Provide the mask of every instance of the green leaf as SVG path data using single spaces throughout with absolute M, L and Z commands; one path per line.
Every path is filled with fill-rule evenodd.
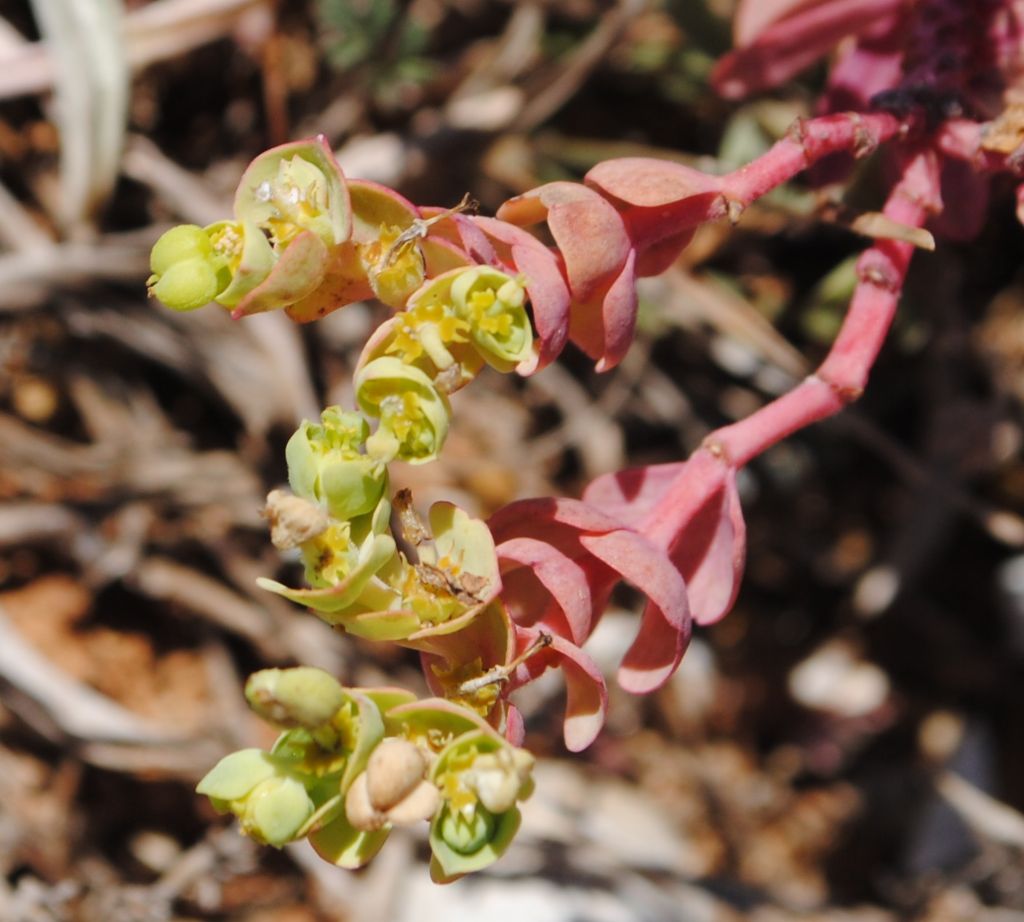
M 197 793 L 224 801 L 231 801 L 241 799 L 262 782 L 274 776 L 278 770 L 274 759 L 265 751 L 255 748 L 249 748 L 232 753 L 224 757 L 201 780 L 196 788 Z
M 308 837 L 310 843 L 321 858 L 339 867 L 353 869 L 361 867 L 370 861 L 382 847 L 390 832 L 387 828 L 371 832 L 356 830 L 342 813 L 325 827 L 312 833 Z

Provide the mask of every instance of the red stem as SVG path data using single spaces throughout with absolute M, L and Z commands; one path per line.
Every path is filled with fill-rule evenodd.
M 672 547 L 692 512 L 720 490 L 729 469 L 738 469 L 793 432 L 833 415 L 860 396 L 893 319 L 913 250 L 912 244 L 893 240 L 879 240 L 863 253 L 857 263 L 858 282 L 842 326 L 829 353 L 819 369 L 789 392 L 742 420 L 718 430 L 708 436 L 652 512 L 638 529 L 662 547 Z M 890 193 L 883 210 L 887 217 L 902 224 L 921 227 L 930 211 L 938 210 L 939 173 L 935 153 L 926 150 L 907 158 L 901 177 Z
M 879 240 L 863 253 L 857 263 L 858 282 L 842 326 L 832 348 L 819 369 L 791 391 L 745 419 L 716 431 L 706 441 L 734 467 L 741 467 L 792 432 L 832 415 L 860 396 L 892 322 L 913 251 L 912 244 L 895 240 Z M 922 226 L 930 210 L 937 208 L 939 181 L 937 160 L 932 152 L 926 151 L 910 156 L 882 211 L 895 222 L 916 227 Z
M 846 151 L 857 157 L 867 156 L 883 142 L 902 132 L 904 125 L 889 113 L 843 113 L 808 120 L 798 120 L 786 136 L 759 158 L 722 178 L 722 190 L 726 198 L 746 206 L 807 168 L 826 155 Z

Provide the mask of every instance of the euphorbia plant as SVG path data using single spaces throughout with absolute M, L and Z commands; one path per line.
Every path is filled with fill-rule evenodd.
M 297 322 L 313 321 L 356 300 L 376 297 L 396 312 L 368 339 L 354 374 L 355 407 L 327 407 L 320 421 L 304 421 L 287 446 L 290 491 L 273 491 L 266 506 L 275 546 L 300 552 L 308 586 L 260 585 L 310 609 L 330 625 L 368 639 L 418 649 L 433 698 L 422 702 L 398 689 L 346 689 L 317 669 L 266 670 L 249 679 L 250 705 L 283 732 L 271 751 L 247 750 L 227 756 L 199 785 L 219 809 L 238 815 L 244 832 L 274 846 L 306 836 L 325 859 L 353 868 L 372 858 L 392 826 L 429 820 L 434 878 L 448 881 L 499 857 L 519 825 L 517 803 L 530 794 L 532 758 L 522 749 L 523 723 L 512 694 L 550 667 L 561 668 L 567 683 L 564 741 L 573 752 L 586 748 L 602 728 L 607 698 L 604 678 L 583 649 L 619 580 L 629 581 L 648 597 L 634 640 L 622 659 L 617 682 L 630 693 L 649 693 L 667 682 L 685 652 L 693 623 L 708 625 L 728 614 L 744 566 L 745 530 L 735 478 L 741 468 L 787 434 L 837 412 L 862 392 L 893 317 L 914 247 L 925 224 L 963 236 L 977 230 L 989 174 L 1019 174 L 1024 160 L 1024 128 L 998 105 L 1022 62 L 1017 4 L 1011 2 L 776 0 L 739 4 L 735 50 L 720 63 L 714 79 L 732 97 L 773 85 L 843 42 L 819 117 L 799 122 L 763 156 L 730 174 L 714 175 L 644 157 L 613 160 L 595 166 L 580 183 L 553 182 L 504 203 L 494 219 L 471 215 L 465 203 L 451 209 L 419 208 L 384 186 L 344 177 L 323 137 L 289 144 L 259 155 L 242 177 L 232 220 L 171 230 L 153 248 L 151 292 L 170 307 L 187 311 L 214 300 L 237 317 L 282 308 Z M 634 335 L 637 279 L 667 270 L 702 223 L 740 219 L 749 204 L 828 155 L 865 158 L 881 147 L 892 180 L 870 244 L 857 262 L 857 284 L 841 329 L 824 363 L 789 393 L 708 437 L 690 459 L 599 476 L 578 499 L 544 498 L 514 502 L 483 523 L 449 503 L 438 503 L 421 519 L 408 492 L 390 493 L 387 466 L 395 460 L 424 465 L 439 456 L 449 430 L 452 393 L 472 383 L 487 365 L 500 372 L 538 373 L 572 340 L 606 372 L 623 358 Z M 555 244 L 550 248 L 528 229 L 543 222 Z

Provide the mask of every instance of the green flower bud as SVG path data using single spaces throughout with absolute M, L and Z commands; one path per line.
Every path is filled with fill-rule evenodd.
M 287 669 L 265 669 L 252 674 L 246 683 L 245 694 L 252 709 L 266 721 L 281 728 L 302 727 L 314 729 L 330 722 L 345 702 L 346 696 L 341 684 L 325 671 L 312 667 L 296 667 Z
M 204 259 L 213 254 L 213 247 L 205 231 L 196 225 L 180 225 L 170 229 L 159 238 L 151 251 L 150 264 L 151 271 L 154 275 L 161 276 L 176 264 L 195 258 Z
M 147 282 L 149 292 L 169 308 L 179 311 L 191 311 L 213 301 L 230 283 L 230 275 L 224 262 L 215 251 L 205 231 L 196 225 L 182 225 L 170 229 L 161 236 L 153 247 L 150 260 L 152 274 Z
M 271 755 L 279 763 L 287 766 L 290 772 L 306 779 L 334 786 L 329 798 L 338 800 L 339 809 L 342 801 L 335 796 L 343 796 L 357 775 L 364 771 L 368 760 L 384 735 L 383 719 L 375 703 L 357 690 L 343 690 L 343 703 L 331 717 L 330 721 L 310 729 L 299 727 L 285 731 L 275 743 Z
M 525 288 L 521 282 L 498 270 L 483 265 L 461 271 L 451 283 L 451 296 L 456 315 L 468 322 L 470 338 L 486 362 L 500 371 L 508 371 L 532 356 L 533 340 L 532 328 L 525 308 Z
M 495 819 L 491 813 L 481 807 L 476 807 L 468 815 L 462 812 L 453 812 L 450 808 L 446 808 L 441 817 L 439 825 L 439 833 L 444 842 L 460 855 L 472 855 L 479 851 L 492 837 L 495 829 Z
M 519 810 L 514 808 L 496 816 L 478 805 L 469 813 L 454 811 L 450 806 L 443 809 L 431 824 L 429 840 L 432 852 L 431 877 L 436 883 L 448 883 L 466 874 L 483 869 L 496 861 L 507 849 L 519 828 L 521 817 Z
M 215 268 L 206 260 L 199 258 L 191 258 L 170 267 L 161 276 L 151 276 L 148 283 L 150 293 L 166 306 L 181 313 L 197 309 L 215 300 L 222 287 L 222 279 Z
M 277 255 L 264 235 L 255 224 L 223 221 L 203 228 L 193 225 L 183 225 L 171 229 L 158 240 L 151 253 L 151 266 L 153 274 L 148 281 L 151 293 L 167 306 L 180 311 L 191 310 L 215 300 L 225 306 L 232 307 L 265 281 L 276 265 Z
M 450 410 L 447 401 L 424 372 L 395 358 L 383 357 L 369 362 L 358 371 L 355 378 L 356 395 L 360 406 L 367 415 L 380 418 L 379 430 L 367 440 L 368 453 L 386 462 L 394 458 L 412 463 L 424 463 L 438 456 L 448 432 Z

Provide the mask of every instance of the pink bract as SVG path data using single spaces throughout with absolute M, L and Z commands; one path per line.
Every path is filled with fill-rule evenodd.
M 504 542 L 528 537 L 549 545 L 550 550 L 536 556 L 545 558 L 545 578 L 551 583 L 549 615 L 553 627 L 576 622 L 575 633 L 580 633 L 580 609 L 566 611 L 558 600 L 571 599 L 573 582 L 578 585 L 580 573 L 587 580 L 590 596 L 590 633 L 600 616 L 614 583 L 624 577 L 649 598 L 636 636 L 620 665 L 618 680 L 623 689 L 637 694 L 651 691 L 665 683 L 679 663 L 690 636 L 690 617 L 684 580 L 666 554 L 638 532 L 628 529 L 584 503 L 565 500 L 530 500 L 506 506 L 489 521 L 503 565 L 503 598 L 514 620 L 521 619 L 531 624 L 545 624 L 530 613 L 538 601 L 536 585 L 544 586 L 539 577 L 516 580 L 516 569 L 508 570 L 508 562 L 523 554 L 523 544 L 512 544 L 514 557 L 504 558 Z M 561 613 L 560 623 L 552 616 Z

